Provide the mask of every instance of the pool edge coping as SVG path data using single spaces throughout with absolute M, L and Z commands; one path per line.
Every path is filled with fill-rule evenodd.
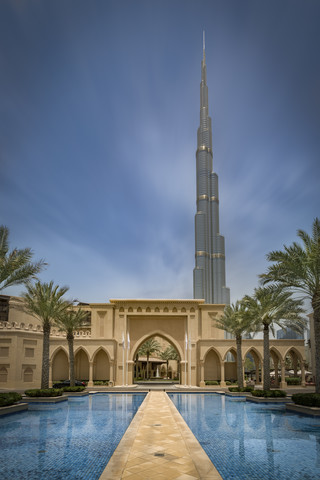
M 196 438 L 169 396 L 167 392 L 163 392 L 169 407 L 172 416 L 180 432 L 190 456 L 201 479 L 224 480 Z M 127 463 L 130 452 L 138 430 L 139 426 L 149 402 L 150 396 L 153 392 L 149 392 L 140 406 L 123 436 L 105 468 L 98 480 L 121 479 Z
M 121 475 L 124 470 L 127 463 L 130 452 L 132 446 L 145 410 L 148 405 L 150 395 L 149 391 L 138 409 L 125 432 L 107 464 L 99 478 L 99 480 L 108 480 L 117 478 L 121 479 Z

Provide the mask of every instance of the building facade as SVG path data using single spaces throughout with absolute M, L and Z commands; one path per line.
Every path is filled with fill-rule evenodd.
M 211 119 L 209 115 L 205 51 L 205 44 L 203 44 L 203 57 L 201 67 L 200 102 L 200 124 L 197 134 L 196 171 L 197 212 L 195 216 L 195 266 L 193 274 L 193 295 L 195 299 L 205 299 L 206 303 L 215 304 L 230 304 L 230 292 L 226 285 L 225 262 L 225 243 L 224 238 L 219 231 L 219 203 L 218 176 L 213 170 L 212 130 Z
M 178 353 L 179 379 L 181 385 L 205 387 L 205 381 L 218 381 L 221 387 L 226 386 L 226 382 L 236 380 L 236 347 L 234 339 L 224 339 L 224 332 L 216 327 L 215 319 L 223 314 L 224 304 L 207 304 L 202 300 L 178 300 L 160 299 L 150 300 L 126 299 L 124 300 L 112 300 L 108 303 L 82 305 L 82 308 L 89 312 L 91 318 L 90 323 L 75 333 L 75 371 L 77 379 L 87 381 L 89 386 L 93 386 L 95 381 L 108 381 L 115 386 L 130 385 L 134 384 L 134 365 L 138 349 L 149 338 L 160 337 L 173 346 Z M 6 297 L 7 313 L 0 323 L 0 389 L 11 390 L 21 390 L 40 387 L 43 337 L 41 323 L 25 311 L 23 300 L 18 297 Z M 276 372 L 282 370 L 280 387 L 285 389 L 285 359 L 289 354 L 301 369 L 302 385 L 305 381 L 305 352 L 303 340 L 270 340 L 270 352 Z M 66 336 L 53 326 L 50 339 L 50 384 L 69 378 L 69 357 Z M 242 362 L 245 362 L 246 355 L 250 353 L 254 361 L 256 369 L 256 383 L 260 384 L 263 377 L 263 340 L 253 339 L 244 339 L 242 351 Z M 233 361 L 228 361 L 231 354 Z

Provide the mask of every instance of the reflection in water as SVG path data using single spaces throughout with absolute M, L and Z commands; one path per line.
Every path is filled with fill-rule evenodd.
M 98 480 L 102 472 L 122 437 L 135 413 L 144 399 L 144 394 L 99 394 L 63 402 L 51 410 L 44 405 L 33 406 L 34 410 L 19 413 L 0 419 L 0 478 L 8 480 L 24 479 L 33 480 L 54 480 L 69 479 Z
M 171 398 L 206 452 L 224 479 L 236 478 L 240 480 L 315 480 L 320 478 L 320 421 L 314 418 L 285 412 L 285 407 L 278 404 L 255 404 L 247 402 L 231 400 L 227 397 L 216 394 L 170 394 Z

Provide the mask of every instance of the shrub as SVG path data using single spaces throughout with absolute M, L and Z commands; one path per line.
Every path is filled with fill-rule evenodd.
M 286 381 L 288 385 L 300 385 L 301 383 L 301 378 L 299 377 L 286 377 L 285 380 Z
M 251 392 L 253 396 L 259 397 L 270 398 L 279 398 L 286 397 L 286 392 L 281 390 L 254 390 Z
M 19 401 L 22 399 L 21 395 L 15 392 L 8 392 L 4 393 L 0 393 L 0 407 L 10 406 Z
M 61 389 L 65 392 L 82 392 L 87 387 L 83 386 L 76 386 L 72 387 L 68 386 L 69 387 L 63 387 L 63 389 Z
M 30 389 L 25 391 L 25 395 L 29 397 L 52 397 L 61 396 L 63 392 L 63 389 L 55 389 L 51 388 L 53 389 Z
M 226 385 L 228 385 L 228 386 L 232 384 L 231 381 L 226 381 Z
M 219 381 L 213 380 L 206 380 L 205 383 L 207 385 L 219 385 L 220 383 Z
M 241 387 L 243 388 L 237 387 L 230 387 L 227 389 L 231 392 L 252 392 L 254 390 L 253 387 L 251 387 L 245 386 L 247 387 Z
M 292 399 L 295 404 L 313 407 L 320 407 L 320 394 L 312 393 L 298 393 L 292 395 Z
M 94 385 L 98 386 L 107 385 L 109 384 L 109 380 L 97 380 L 93 382 L 94 384 Z

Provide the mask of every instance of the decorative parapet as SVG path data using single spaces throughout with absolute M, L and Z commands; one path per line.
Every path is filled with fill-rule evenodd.
M 0 322 L 0 328 L 3 332 L 4 330 L 13 331 L 24 331 L 41 332 L 41 334 L 43 330 L 41 325 L 37 324 L 26 324 L 22 322 L 21 323 L 17 322 L 7 322 L 3 321 L 5 322 Z
M 21 323 L 15 322 L 8 322 L 2 321 L 0 324 L 0 330 L 5 331 L 23 331 L 43 333 L 43 329 L 42 325 L 38 324 L 26 324 L 22 322 Z M 82 337 L 91 337 L 91 330 L 88 328 L 82 330 L 76 331 L 74 333 L 75 338 Z M 51 336 L 57 337 L 66 337 L 66 333 L 55 328 L 52 328 L 51 332 Z

